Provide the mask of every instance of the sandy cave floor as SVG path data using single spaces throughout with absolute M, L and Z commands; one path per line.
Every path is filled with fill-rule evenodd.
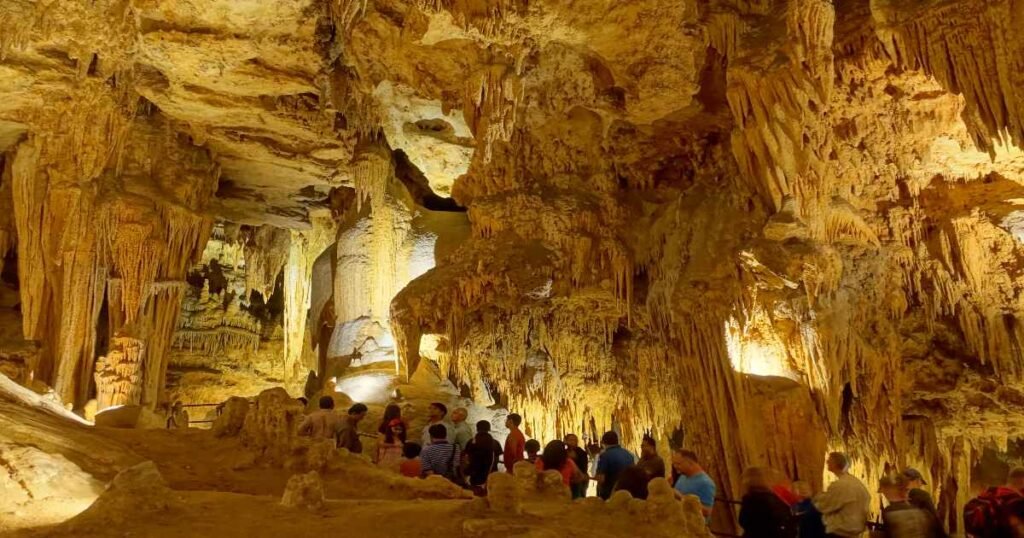
M 466 536 L 536 536 L 595 536 L 594 528 L 604 529 L 597 536 L 638 536 L 622 519 L 596 511 L 591 514 L 600 521 L 592 522 L 581 529 L 578 519 L 567 515 L 564 504 L 528 501 L 521 516 L 506 516 L 478 513 L 470 500 L 394 499 L 403 494 L 334 473 L 322 476 L 328 503 L 323 511 L 315 513 L 281 506 L 280 500 L 288 479 L 293 473 L 284 469 L 256 467 L 236 471 L 229 467 L 244 451 L 236 438 L 217 439 L 209 431 L 103 430 L 96 431 L 116 444 L 124 446 L 145 459 L 152 459 L 171 488 L 176 501 L 170 510 L 114 523 L 108 528 L 88 528 L 88 536 L 199 537 L 319 536 L 390 537 Z M 71 521 L 59 525 L 0 533 L 6 536 L 28 538 L 81 536 L 81 530 L 67 527 Z

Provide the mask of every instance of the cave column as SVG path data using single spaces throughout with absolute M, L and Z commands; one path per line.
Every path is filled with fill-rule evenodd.
M 129 122 L 115 104 L 101 99 L 86 106 L 75 98 L 54 105 L 44 122 L 50 124 L 49 134 L 32 137 L 17 148 L 12 169 L 12 191 L 15 222 L 18 235 L 19 277 L 23 310 L 23 332 L 26 339 L 44 342 L 40 359 L 35 367 L 34 378 L 51 385 L 64 402 L 82 405 L 88 394 L 94 355 L 96 321 L 99 314 L 106 271 L 105 264 L 99 185 L 107 165 L 116 159 L 129 128 Z M 83 92 L 89 92 L 89 85 L 83 85 Z
M 304 375 L 306 370 L 317 368 L 316 363 L 306 364 L 302 362 L 305 354 L 307 338 L 306 328 L 312 295 L 312 274 L 314 263 L 323 251 L 334 241 L 337 229 L 337 225 L 329 215 L 317 215 L 312 217 L 312 229 L 302 231 L 292 231 L 284 273 L 284 299 L 285 305 L 284 320 L 285 380 L 292 380 Z

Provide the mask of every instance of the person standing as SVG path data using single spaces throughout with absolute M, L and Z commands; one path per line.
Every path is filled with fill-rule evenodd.
M 417 478 L 421 477 L 422 472 L 422 467 L 420 458 L 421 448 L 419 444 L 411 442 L 405 442 L 402 448 L 402 460 L 399 467 L 399 471 L 404 477 Z
M 428 432 L 431 438 L 431 444 L 423 448 L 420 456 L 422 469 L 421 474 L 425 477 L 432 475 L 439 475 L 456 482 L 456 468 L 460 462 L 460 451 L 457 445 L 448 441 L 448 433 L 445 426 L 441 424 L 430 425 Z
M 771 481 L 768 472 L 764 469 L 756 467 L 745 469 L 743 476 L 743 481 L 745 490 L 739 514 L 739 522 L 744 531 L 743 536 L 753 538 L 790 538 L 796 536 L 796 530 L 789 505 L 776 494 L 769 485 Z
M 507 472 L 512 473 L 515 464 L 524 459 L 523 454 L 525 450 L 526 438 L 519 428 L 522 422 L 522 417 L 517 414 L 513 413 L 508 415 L 506 422 L 506 427 L 511 431 L 506 439 L 503 452 L 503 461 Z
M 476 423 L 477 434 L 467 443 L 465 454 L 468 463 L 467 470 L 470 485 L 478 496 L 485 494 L 487 480 L 490 474 L 497 471 L 499 460 L 502 454 L 502 447 L 490 434 L 491 423 L 484 419 Z
M 454 441 L 454 427 L 446 418 L 448 411 L 446 406 L 442 403 L 438 402 L 434 402 L 429 405 L 428 410 L 428 423 L 424 428 L 421 437 L 422 445 L 424 448 L 433 442 L 430 433 L 430 428 L 435 425 L 444 425 L 447 433 L 447 441 L 450 442 Z
M 391 428 L 391 424 L 393 420 L 398 419 L 402 421 L 404 429 L 408 432 L 408 428 L 401 416 L 401 408 L 398 404 L 390 403 L 385 407 L 384 414 L 378 428 L 378 433 L 381 435 L 386 435 Z
M 797 501 L 793 507 L 793 513 L 797 520 L 798 524 L 798 534 L 799 538 L 825 538 L 826 534 L 824 525 L 821 513 L 814 507 L 812 499 L 812 491 L 810 485 L 806 482 L 798 481 L 793 483 L 793 488 L 794 492 L 797 497 Z
M 880 480 L 879 491 L 889 503 L 882 511 L 882 531 L 887 538 L 941 538 L 945 535 L 937 518 L 930 510 L 915 505 L 909 501 L 909 485 L 905 474 L 898 474 L 894 476 L 885 476 Z
M 542 456 L 536 460 L 535 464 L 538 471 L 543 472 L 549 470 L 553 470 L 559 472 L 565 485 L 570 488 L 573 484 L 587 481 L 586 475 L 578 468 L 570 457 L 563 442 L 555 440 L 548 443 L 545 447 Z
M 864 533 L 869 513 L 870 494 L 861 481 L 848 472 L 850 462 L 845 454 L 838 452 L 831 452 L 826 461 L 828 470 L 836 476 L 836 480 L 830 484 L 827 490 L 813 498 L 813 504 L 821 512 L 828 537 L 856 537 Z
M 459 407 L 452 411 L 451 416 L 452 424 L 454 429 L 453 440 L 455 444 L 459 445 L 460 449 L 464 452 L 467 445 L 474 435 L 472 429 L 466 421 L 468 417 L 468 412 L 464 407 Z
M 901 473 L 908 486 L 908 501 L 912 504 L 928 511 L 933 514 L 937 514 L 936 508 L 934 502 L 930 493 L 923 489 L 927 483 L 922 475 L 917 469 L 911 468 L 907 468 Z
M 362 444 L 357 430 L 358 425 L 366 416 L 368 411 L 367 406 L 361 403 L 356 403 L 349 408 L 347 416 L 343 422 L 341 427 L 337 434 L 337 447 L 347 449 L 350 453 L 358 454 L 362 453 Z
M 675 490 L 681 495 L 694 495 L 699 499 L 705 519 L 709 523 L 714 503 L 715 496 L 717 489 L 715 483 L 698 462 L 697 455 L 692 451 L 680 448 L 673 452 L 673 466 L 680 474 L 675 484 Z
M 540 442 L 534 439 L 528 439 L 524 445 L 526 453 L 526 459 L 529 463 L 534 464 L 538 461 L 540 449 Z
M 337 435 L 342 430 L 344 419 L 334 411 L 335 403 L 331 396 L 324 396 L 319 399 L 319 409 L 305 416 L 298 429 L 298 435 L 310 437 L 315 440 L 323 440 L 330 439 L 335 441 L 337 447 Z
M 627 491 L 635 499 L 646 500 L 648 497 L 648 485 L 651 479 L 647 471 L 637 465 L 631 465 L 620 473 L 615 485 L 614 491 Z
M 596 479 L 598 486 L 598 497 L 607 500 L 614 491 L 615 486 L 620 474 L 627 468 L 635 464 L 632 454 L 619 445 L 619 437 L 615 431 L 609 431 L 603 434 L 601 442 L 604 447 L 597 464 Z
M 379 466 L 391 469 L 396 468 L 401 460 L 403 447 L 406 441 L 405 425 L 400 418 L 393 418 L 389 424 L 383 439 L 378 442 L 377 449 L 374 460 Z
M 1013 508 L 1024 505 L 1024 497 L 1021 492 L 1024 487 L 1024 468 L 1015 468 L 1010 472 L 1006 485 L 987 488 L 965 505 L 963 511 L 965 529 L 968 535 L 983 538 L 999 538 L 1015 536 L 1011 519 Z
M 569 456 L 584 475 L 589 472 L 589 459 L 586 451 L 579 444 L 579 439 L 577 435 L 573 434 L 568 434 L 563 438 L 569 454 Z M 573 484 L 571 488 L 573 499 L 586 497 L 588 482 L 585 480 L 579 483 Z
M 641 447 L 641 453 L 638 464 L 648 475 L 649 479 L 660 478 L 664 478 L 666 474 L 666 467 L 663 459 L 658 455 L 656 442 L 650 435 L 645 435 L 642 440 Z

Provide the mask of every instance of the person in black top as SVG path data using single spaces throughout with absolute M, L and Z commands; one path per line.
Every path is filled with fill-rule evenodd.
M 467 459 L 467 473 L 469 477 L 469 482 L 476 495 L 485 495 L 487 478 L 493 472 L 497 471 L 497 465 L 503 450 L 501 444 L 490 435 L 491 424 L 484 419 L 476 423 L 477 434 L 466 444 L 465 455 Z
M 934 502 L 930 494 L 921 487 L 927 484 L 922 475 L 917 469 L 911 468 L 907 468 L 902 473 L 909 489 L 908 497 L 908 501 L 912 504 L 928 511 L 933 514 L 937 514 Z
M 940 538 L 945 535 L 938 520 L 933 512 L 911 503 L 908 498 L 909 487 L 907 477 L 903 474 L 898 474 L 894 476 L 884 476 L 880 481 L 879 491 L 889 503 L 882 511 L 882 531 L 887 538 Z
M 771 490 L 767 472 L 761 468 L 753 467 L 746 470 L 743 476 L 746 492 L 742 500 L 739 516 L 739 522 L 744 531 L 743 536 L 754 538 L 788 538 L 796 536 L 796 531 L 789 506 Z
M 618 476 L 615 486 L 615 491 L 625 490 L 629 492 L 634 499 L 646 500 L 648 496 L 648 484 L 651 478 L 648 472 L 643 468 L 638 465 L 632 465 L 623 470 Z
M 586 450 L 579 446 L 579 439 L 576 434 L 568 434 L 563 438 L 568 450 L 569 456 L 574 462 L 579 470 L 585 475 L 589 473 L 589 458 Z M 585 497 L 588 484 L 589 482 L 585 481 L 581 483 L 571 485 L 572 495 L 573 499 Z

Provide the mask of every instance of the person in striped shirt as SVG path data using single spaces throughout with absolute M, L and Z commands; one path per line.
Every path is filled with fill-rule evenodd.
M 422 449 L 420 456 L 422 469 L 422 476 L 426 477 L 435 474 L 450 479 L 454 479 L 456 466 L 460 464 L 461 455 L 458 445 L 449 442 L 447 427 L 442 424 L 432 424 L 428 431 L 432 443 Z

